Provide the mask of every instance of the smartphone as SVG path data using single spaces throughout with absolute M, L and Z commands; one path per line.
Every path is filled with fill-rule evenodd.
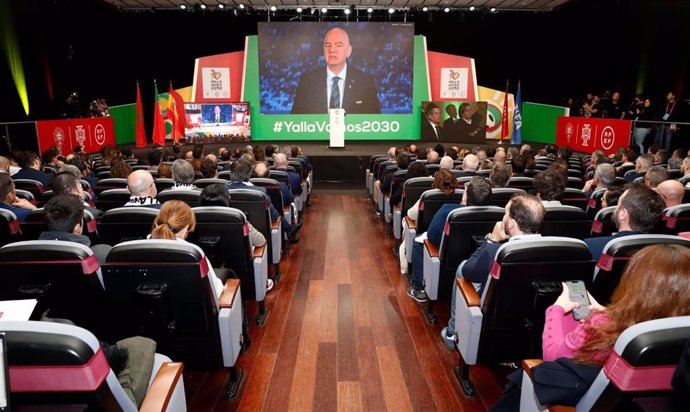
M 589 315 L 590 311 L 589 307 L 590 305 L 588 294 L 583 281 L 580 280 L 576 281 L 567 281 L 566 284 L 569 290 L 569 297 L 572 302 L 579 303 L 580 307 L 578 308 L 574 308 L 572 312 L 574 320 L 581 320 L 585 318 Z

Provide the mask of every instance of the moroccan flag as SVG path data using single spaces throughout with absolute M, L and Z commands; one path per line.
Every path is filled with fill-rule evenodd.
M 522 127 L 521 106 L 521 85 L 519 80 L 518 85 L 513 116 L 513 132 L 511 140 L 511 144 L 518 145 L 522 144 L 522 139 L 521 132 Z
M 147 144 L 147 140 L 144 125 L 143 111 L 143 107 L 141 99 L 140 90 L 138 82 L 137 81 L 136 100 L 136 124 L 135 129 L 136 143 L 136 147 L 139 148 L 145 147 Z
M 179 143 L 180 137 L 183 135 L 180 132 L 179 125 L 180 121 L 179 116 L 177 109 L 177 103 L 174 97 L 174 91 L 172 85 L 171 81 L 168 96 L 168 105 L 166 117 L 170 120 L 172 124 L 171 133 L 171 137 L 175 143 Z
M 157 84 L 154 80 L 155 99 L 154 104 L 154 121 L 153 134 L 152 139 L 154 144 L 156 143 L 161 145 L 165 145 L 165 135 L 166 137 L 165 123 L 160 106 L 159 100 L 160 98 L 157 87 Z
M 506 91 L 504 97 L 503 108 L 502 121 L 501 140 L 509 135 L 509 131 L 508 108 L 508 81 L 506 84 Z

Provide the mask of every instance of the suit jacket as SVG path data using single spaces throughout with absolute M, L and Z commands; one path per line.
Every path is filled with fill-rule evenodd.
M 608 236 L 589 238 L 584 239 L 584 241 L 588 247 L 592 255 L 593 260 L 596 262 L 598 261 L 607 243 L 611 240 L 616 238 L 638 234 L 638 232 L 630 231 L 623 231 L 619 232 L 612 236 Z
M 348 64 L 346 78 L 344 84 L 342 107 L 348 114 L 380 114 L 380 105 L 377 95 L 377 88 L 372 77 Z M 301 75 L 290 114 L 328 114 L 327 90 L 325 88 L 327 80 L 326 68 L 320 68 Z
M 444 137 L 444 132 L 443 128 L 439 127 L 438 130 L 438 138 L 427 118 L 422 114 L 423 119 L 422 120 L 421 137 L 423 141 L 443 141 L 445 136 Z
M 443 133 L 445 137 L 451 140 L 459 140 L 460 126 L 461 119 L 455 119 L 455 121 L 451 118 L 449 118 L 444 121 L 443 128 Z
M 12 180 L 21 179 L 28 179 L 35 180 L 41 182 L 47 189 L 50 184 L 52 180 L 52 174 L 46 173 L 35 169 L 29 168 L 22 168 L 16 173 L 12 176 Z

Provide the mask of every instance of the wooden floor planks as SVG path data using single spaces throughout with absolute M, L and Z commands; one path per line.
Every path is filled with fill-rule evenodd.
M 250 325 L 252 345 L 238 360 L 238 366 L 245 370 L 247 377 L 238 397 L 228 401 L 222 394 L 228 377 L 225 371 L 203 372 L 189 371 L 185 373 L 190 411 L 273 411 L 277 410 L 354 411 L 407 410 L 484 411 L 497 400 L 506 370 L 500 371 L 479 366 L 471 370 L 479 394 L 473 398 L 463 396 L 451 370 L 459 362 L 457 353 L 447 350 L 439 338 L 440 330 L 448 318 L 448 304 L 437 304 L 435 310 L 440 322 L 433 326 L 428 324 L 422 314 L 424 308 L 406 296 L 407 280 L 400 274 L 397 259 L 391 252 L 395 240 L 386 237 L 383 224 L 371 211 L 368 198 L 363 195 L 323 195 L 314 197 L 306 214 L 300 242 L 291 246 L 291 254 L 281 261 L 282 279 L 267 296 L 268 320 L 264 326 Z M 246 302 L 245 307 L 250 320 L 255 318 L 257 309 L 255 302 Z

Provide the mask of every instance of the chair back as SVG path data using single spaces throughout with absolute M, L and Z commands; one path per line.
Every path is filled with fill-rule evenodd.
M 591 230 L 591 236 L 610 236 L 613 232 L 617 230 L 612 220 L 612 217 L 615 211 L 616 206 L 609 206 L 598 211 L 592 223 Z
M 223 367 L 218 317 L 218 308 L 209 277 L 209 266 L 202 250 L 197 246 L 187 242 L 172 240 L 137 240 L 118 244 L 111 249 L 102 268 L 107 301 L 114 312 L 110 328 L 117 339 L 139 335 L 154 339 L 158 343 L 157 351 L 182 362 L 189 367 Z
M 202 189 L 213 184 L 220 184 L 224 185 L 228 183 L 228 181 L 224 179 L 216 178 L 201 178 L 203 179 L 198 179 L 193 182 L 193 183 L 197 188 Z
M 272 204 L 277 211 L 282 212 L 284 209 L 283 203 L 282 192 L 279 182 L 277 180 L 268 178 L 251 178 L 250 181 L 253 185 L 265 188 L 270 199 Z
M 667 232 L 671 234 L 678 234 L 678 233 L 690 231 L 690 204 L 681 204 L 679 205 L 668 208 L 663 218 Z
M 45 210 L 42 208 L 32 210 L 25 218 L 25 222 L 21 223 L 22 236 L 24 240 L 38 240 L 41 233 L 48 230 L 48 226 L 45 220 Z M 82 234 L 90 239 L 92 244 L 96 244 L 99 240 L 96 220 L 94 216 L 89 210 L 85 209 L 82 224 L 83 227 Z
M 618 410 L 623 411 L 638 410 L 634 404 L 648 398 L 670 397 L 673 393 L 672 378 L 690 335 L 690 316 L 679 316 L 642 322 L 629 327 L 617 338 L 613 351 L 599 374 L 589 389 L 577 404 L 577 410 Z
M 29 179 L 13 179 L 14 184 L 16 189 L 24 190 L 32 193 L 35 199 L 41 199 L 41 194 L 48 189 L 40 181 Z
M 515 177 L 510 177 L 508 184 L 508 188 L 518 188 L 523 190 L 528 191 L 532 190 L 534 185 L 534 179 L 531 177 L 526 177 L 519 176 Z
M 408 209 L 414 205 L 424 192 L 431 189 L 433 184 L 433 177 L 416 177 L 406 180 L 403 184 L 403 190 L 401 200 L 401 212 L 402 216 L 406 216 Z
M 115 189 L 110 189 L 102 191 L 98 196 L 95 202 L 96 207 L 101 210 L 106 211 L 124 206 L 128 202 L 131 195 L 128 189 L 124 188 L 117 188 Z
M 445 204 L 450 203 L 459 204 L 462 199 L 463 193 L 464 191 L 460 189 L 455 189 L 453 193 L 449 195 L 447 195 L 439 189 L 431 189 L 423 192 L 420 198 L 418 218 L 416 222 L 418 235 L 419 234 L 426 232 L 436 212 Z
M 525 193 L 524 189 L 512 188 L 508 187 L 506 188 L 498 188 L 492 189 L 492 194 L 490 202 L 491 206 L 497 206 L 503 208 L 505 207 L 512 197 L 514 195 L 518 193 Z M 496 221 L 500 221 L 500 219 Z
M 0 247 L 10 243 L 22 240 L 22 234 L 20 224 L 15 214 L 11 211 L 4 209 L 0 209 Z
M 425 166 L 429 174 L 429 176 L 433 177 L 438 170 L 440 169 L 440 165 L 439 164 L 431 163 L 426 163 Z
M 690 247 L 690 240 L 678 236 L 651 234 L 642 234 L 619 237 L 612 239 L 606 244 L 596 265 L 593 282 L 590 292 L 595 299 L 604 306 L 611 301 L 612 294 L 619 283 L 622 275 L 628 262 L 635 253 L 647 246 L 657 244 L 675 244 Z
M 602 207 L 602 202 L 603 196 L 607 189 L 605 188 L 598 188 L 593 191 L 587 203 L 586 212 L 589 217 L 593 219 L 595 218 L 597 213 Z
M 93 188 L 94 192 L 99 196 L 101 192 L 111 189 L 127 189 L 127 179 L 123 178 L 106 178 L 98 180 L 95 188 Z
M 555 206 L 546 208 L 541 230 L 542 236 L 561 236 L 582 239 L 589 237 L 593 220 L 589 218 L 584 210 L 573 206 Z
M 265 195 L 257 190 L 247 189 L 229 189 L 230 197 L 230 206 L 240 210 L 245 214 L 246 218 L 251 224 L 256 229 L 263 234 L 264 238 L 270 241 L 271 237 L 272 223 L 270 218 L 269 201 Z M 272 246 L 269 250 L 269 262 L 273 262 L 273 250 Z
M 101 242 L 110 245 L 116 245 L 122 242 L 133 240 L 146 239 L 152 230 L 153 223 L 159 212 L 157 208 L 128 206 L 111 209 L 104 213 L 98 225 L 100 238 Z
M 567 187 L 564 192 L 561 202 L 563 205 L 576 207 L 584 211 L 586 211 L 587 206 L 590 199 L 586 195 L 581 189 Z
M 175 182 L 173 179 L 169 178 L 156 178 L 154 183 L 155 183 L 157 190 L 158 193 L 171 188 L 174 186 Z
M 269 174 L 269 178 L 283 183 L 290 187 L 289 177 L 286 171 L 280 170 L 270 170 Z
M 544 310 L 553 303 L 561 292 L 560 282 L 571 280 L 583 280 L 587 286 L 591 285 L 594 263 L 589 250 L 583 240 L 561 237 L 536 237 L 510 241 L 502 245 L 498 250 L 483 293 L 481 305 L 484 318 L 482 329 L 478 357 L 499 362 L 520 360 L 532 356 L 541 357 L 541 338 L 544 322 Z
M 178 200 L 187 203 L 191 208 L 199 206 L 200 199 L 200 195 L 201 191 L 197 190 L 173 190 L 169 189 L 158 193 L 157 197 L 160 203 L 162 204 L 169 200 Z

